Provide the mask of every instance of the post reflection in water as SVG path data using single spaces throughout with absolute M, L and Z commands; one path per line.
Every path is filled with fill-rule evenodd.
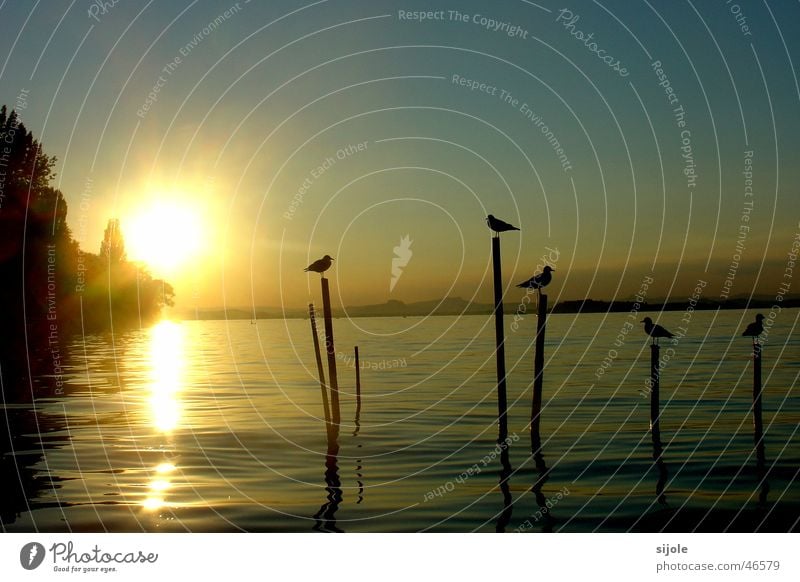
M 511 519 L 513 512 L 513 497 L 510 491 L 509 480 L 513 470 L 510 462 L 509 449 L 509 440 L 507 436 L 503 437 L 502 428 L 498 442 L 500 449 L 500 456 L 501 464 L 499 485 L 503 500 L 503 508 L 497 521 L 496 528 L 496 533 L 504 533 Z
M 327 451 L 325 465 L 325 477 L 327 500 L 313 516 L 315 520 L 314 531 L 342 533 L 344 531 L 337 527 L 335 515 L 343 498 L 338 465 L 338 455 L 339 449 L 337 428 L 333 428 L 328 435 Z
M 549 479 L 550 470 L 547 466 L 540 446 L 533 458 L 538 473 L 538 477 L 532 488 L 539 509 L 539 513 L 544 521 L 542 531 L 546 533 L 552 533 L 553 529 L 554 520 L 551 513 L 552 502 L 548 503 L 548 499 L 543 492 L 542 488 Z
M 768 478 L 769 478 L 769 473 L 763 461 L 762 461 L 757 464 L 757 476 L 759 483 L 759 505 L 766 508 L 768 505 L 768 496 L 770 489 Z
M 656 496 L 660 505 L 667 505 L 667 501 L 665 492 L 665 488 L 668 478 L 668 473 L 667 466 L 663 459 L 663 446 L 660 437 L 660 431 L 655 427 L 652 432 L 653 454 L 653 458 L 656 464 L 659 475 L 656 485 Z
M 151 424 L 155 430 L 169 441 L 172 434 L 180 425 L 182 413 L 180 395 L 184 382 L 185 357 L 184 330 L 180 324 L 164 320 L 153 327 L 151 332 L 149 356 L 150 360 L 150 396 L 149 401 Z M 147 510 L 155 511 L 168 506 L 165 499 L 168 491 L 172 486 L 172 477 L 176 470 L 175 464 L 168 458 L 158 463 L 152 471 L 146 496 L 141 505 Z M 161 443 L 160 448 L 169 455 L 170 443 Z
M 769 479 L 769 472 L 766 461 L 763 446 L 757 455 L 756 474 L 759 485 L 759 497 L 758 503 L 761 508 L 765 508 L 768 507 L 768 495 L 770 490 Z
M 359 454 L 355 461 L 356 466 L 355 468 L 357 487 L 357 499 L 356 504 L 361 504 L 364 499 L 364 491 L 363 476 L 362 472 L 363 468 L 363 461 L 361 455 Z M 353 434 L 354 440 L 359 453 L 361 452 L 362 444 L 358 441 L 358 437 L 360 430 L 360 401 L 359 403 L 354 421 L 355 428 Z

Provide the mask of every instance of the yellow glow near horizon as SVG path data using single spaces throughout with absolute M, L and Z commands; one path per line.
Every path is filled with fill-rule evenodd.
M 181 414 L 181 406 L 179 394 L 182 387 L 184 362 L 183 341 L 183 329 L 180 324 L 165 320 L 155 325 L 151 330 L 150 351 L 151 379 L 151 392 L 150 405 L 153 425 L 162 432 L 170 432 L 178 426 Z
M 208 236 L 208 230 L 204 224 L 198 207 L 190 202 L 188 198 L 164 195 L 143 206 L 133 210 L 121 220 L 128 259 L 144 262 L 148 266 L 159 276 L 167 277 L 176 273 L 200 256 L 205 246 L 203 242 Z

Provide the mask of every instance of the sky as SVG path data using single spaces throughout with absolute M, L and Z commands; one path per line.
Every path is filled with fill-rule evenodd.
M 648 296 L 685 301 L 701 283 L 703 298 L 779 294 L 782 283 L 800 291 L 787 268 L 800 225 L 798 81 L 800 6 L 797 2 L 672 1 L 431 1 L 187 2 L 56 0 L 45 2 L 0 2 L 0 102 L 15 108 L 48 153 L 57 157 L 55 185 L 66 194 L 69 224 L 84 251 L 98 252 L 107 219 L 118 217 L 128 237 L 128 253 L 174 284 L 178 308 L 270 306 L 299 307 L 318 297 L 317 278 L 302 269 L 326 253 L 336 258 L 330 274 L 335 304 L 353 305 L 455 297 L 488 302 L 491 297 L 491 245 L 484 217 L 490 213 L 522 228 L 502 235 L 503 278 L 511 302 L 520 292 L 512 287 L 549 263 L 556 271 L 549 293 L 554 300 L 631 298 L 649 279 Z M 166 223 L 175 225 L 176 242 L 160 231 Z

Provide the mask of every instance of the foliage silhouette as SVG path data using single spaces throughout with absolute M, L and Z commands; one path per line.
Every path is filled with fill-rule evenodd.
M 16 112 L 0 107 L 0 279 L 4 283 L 0 289 L 0 359 L 5 367 L 12 364 L 21 351 L 37 352 L 75 331 L 98 332 L 121 326 L 143 326 L 159 317 L 162 307 L 173 304 L 174 291 L 167 282 L 153 278 L 144 266 L 127 260 L 119 219 L 109 220 L 99 254 L 88 253 L 81 250 L 67 223 L 67 204 L 62 192 L 51 187 L 56 159 L 44 153 L 42 146 L 20 120 Z

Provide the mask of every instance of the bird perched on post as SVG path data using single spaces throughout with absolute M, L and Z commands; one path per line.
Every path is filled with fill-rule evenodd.
M 754 345 L 757 343 L 759 336 L 764 332 L 764 327 L 762 321 L 766 318 L 760 313 L 756 315 L 756 321 L 748 325 L 742 336 L 747 337 L 751 337 Z
M 674 337 L 673 334 L 660 325 L 654 323 L 650 317 L 646 317 L 640 322 L 644 324 L 644 331 L 652 338 L 655 345 L 658 345 L 658 338 L 670 338 Z
M 499 236 L 500 232 L 515 230 L 519 231 L 520 229 L 512 225 L 494 217 L 492 214 L 489 214 L 486 219 L 487 224 L 493 232 L 494 230 L 495 236 Z
M 312 263 L 306 268 L 303 270 L 306 272 L 316 272 L 322 274 L 331 267 L 332 262 L 334 259 L 327 254 L 322 258 L 317 260 Z
M 553 278 L 551 273 L 555 271 L 549 266 L 545 266 L 542 273 L 536 274 L 529 279 L 517 285 L 520 288 L 524 288 L 535 289 L 539 291 L 550 283 Z

